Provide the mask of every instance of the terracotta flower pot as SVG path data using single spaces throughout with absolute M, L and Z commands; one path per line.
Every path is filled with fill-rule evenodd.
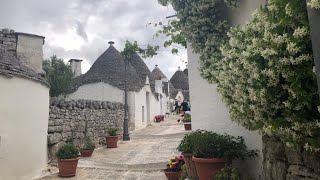
M 180 177 L 182 173 L 182 171 L 174 172 L 168 172 L 164 171 L 165 174 L 168 180 L 179 180 Z
M 58 175 L 62 177 L 72 177 L 76 175 L 76 171 L 79 158 L 75 158 L 71 159 L 58 159 L 58 165 L 59 171 Z
M 92 154 L 94 150 L 80 150 L 80 153 L 82 157 L 90 157 Z
M 189 179 L 193 179 L 194 180 L 199 179 L 197 173 L 195 165 L 193 161 L 192 160 L 192 154 L 190 153 L 182 153 L 182 154 L 184 157 L 186 169 L 188 176 Z
M 200 158 L 192 157 L 192 161 L 194 161 L 199 179 L 204 180 L 214 180 L 214 176 L 223 168 L 225 167 L 225 162 L 223 159 L 211 158 L 213 159 Z
M 117 148 L 118 136 L 107 136 L 106 138 L 106 142 L 107 148 Z
M 191 123 L 190 122 L 188 123 L 184 123 L 184 126 L 185 130 L 191 130 L 192 128 L 191 127 Z

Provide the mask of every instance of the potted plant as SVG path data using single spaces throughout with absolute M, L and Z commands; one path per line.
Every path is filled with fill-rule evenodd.
M 155 118 L 155 122 L 158 122 L 156 123 L 161 122 L 162 118 L 161 119 L 161 115 L 156 115 L 158 116 L 155 116 L 154 120 Z
M 226 135 L 222 135 L 208 131 L 202 130 L 198 130 L 194 138 L 196 138 L 192 141 L 193 147 L 193 155 L 192 159 L 195 163 L 196 168 L 198 176 L 202 180 L 212 180 L 215 175 L 224 168 L 227 163 L 227 166 L 231 166 L 232 160 L 240 158 L 244 159 L 247 157 L 253 157 L 257 156 L 257 150 L 250 150 L 252 151 L 247 150 L 243 137 L 238 136 L 238 137 L 233 136 L 225 134 Z
M 188 134 L 187 133 L 181 141 L 177 148 L 178 151 L 181 152 L 184 157 L 187 174 L 189 179 L 198 179 L 198 177 L 194 162 L 193 163 L 192 158 L 193 154 L 192 153 L 194 148 L 193 145 L 193 141 L 195 141 L 198 133 L 200 133 L 200 131 L 195 131 Z
M 95 145 L 89 137 L 85 137 L 83 146 L 80 149 L 80 153 L 82 157 L 90 157 L 92 154 L 95 148 Z
M 76 175 L 76 170 L 79 158 L 79 152 L 77 148 L 72 144 L 67 144 L 63 146 L 57 151 L 56 155 L 58 159 L 58 165 L 59 171 L 58 175 L 62 177 L 71 177 Z
M 106 136 L 106 142 L 107 148 L 117 148 L 118 136 L 117 134 L 118 130 L 119 129 L 115 128 L 110 127 L 108 128 L 107 129 L 108 136 Z
M 191 115 L 186 113 L 184 116 L 182 122 L 183 120 L 185 130 L 191 130 Z
M 164 121 L 165 116 L 164 115 L 160 115 L 161 122 L 162 121 Z
M 176 158 L 170 160 L 166 167 L 163 171 L 165 174 L 168 180 L 179 180 L 182 173 L 182 166 L 183 166 L 185 162 L 184 161 L 184 157 L 182 156 L 178 157 L 174 157 Z

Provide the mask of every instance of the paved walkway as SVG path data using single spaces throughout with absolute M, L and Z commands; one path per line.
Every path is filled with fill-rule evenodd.
M 76 176 L 68 179 L 75 180 L 165 180 L 166 178 L 161 169 L 164 169 L 169 159 L 180 154 L 176 150 L 176 148 L 186 132 L 181 122 L 179 124 L 176 120 L 181 118 L 177 116 L 171 116 L 170 118 L 166 118 L 165 121 L 158 123 L 153 123 L 146 128 L 136 131 L 130 133 L 131 140 L 126 142 L 118 142 L 118 148 L 102 148 L 95 150 L 92 156 L 87 158 L 81 158 L 79 162 Z M 38 180 L 57 180 L 64 179 L 57 176 L 57 169 L 53 168 L 50 175 L 41 178 Z

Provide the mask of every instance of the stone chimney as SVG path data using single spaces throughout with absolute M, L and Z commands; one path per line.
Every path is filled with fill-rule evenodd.
M 81 62 L 84 60 L 76 59 L 71 59 L 67 62 L 70 62 L 71 69 L 73 74 L 73 77 L 76 77 L 81 75 L 82 74 L 81 69 Z
M 107 43 L 111 46 L 112 46 L 116 43 L 114 41 L 110 41 Z
M 146 80 L 144 85 L 150 85 L 149 78 L 146 74 L 145 77 L 146 75 Z
M 37 35 L 31 34 L 26 33 L 16 32 L 17 45 L 16 47 L 17 57 L 24 62 L 28 66 L 34 70 L 39 74 L 43 74 L 45 73 L 42 68 L 43 56 L 43 45 L 45 41 L 45 37 Z

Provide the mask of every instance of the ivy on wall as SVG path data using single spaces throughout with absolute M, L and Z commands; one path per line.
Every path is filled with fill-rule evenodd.
M 201 75 L 210 82 L 217 84 L 218 90 L 229 108 L 232 119 L 250 130 L 259 130 L 264 133 L 278 135 L 288 146 L 303 145 L 308 150 L 315 152 L 320 152 L 320 115 L 318 110 L 319 102 L 312 52 L 310 33 L 305 1 L 297 0 L 269 0 L 267 6 L 262 8 L 253 15 L 253 21 L 241 27 L 230 28 L 224 12 L 226 8 L 235 7 L 238 1 L 234 0 L 158 0 L 163 5 L 171 4 L 176 11 L 180 23 L 181 33 L 187 38 L 195 52 L 200 54 L 200 65 Z M 315 8 L 319 8 L 319 0 L 312 0 L 307 4 Z

